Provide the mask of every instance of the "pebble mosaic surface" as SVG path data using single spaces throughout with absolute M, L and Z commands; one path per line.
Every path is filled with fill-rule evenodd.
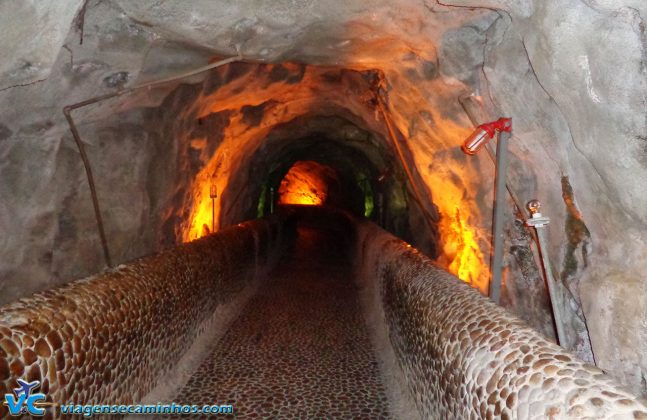
M 376 362 L 357 300 L 357 292 L 350 276 L 350 267 L 329 253 L 337 247 L 334 243 L 322 241 L 312 230 L 300 229 L 296 255 L 280 265 L 260 291 L 248 304 L 242 314 L 173 401 L 191 404 L 233 403 L 236 418 L 389 418 L 388 405 Z
M 185 385 L 174 398 L 175 402 L 219 404 L 233 403 L 238 418 L 388 418 L 391 413 L 361 312 L 353 277 L 360 288 L 370 284 L 383 319 L 408 388 L 423 419 L 563 419 L 647 419 L 647 406 L 596 367 L 587 365 L 538 334 L 522 322 L 425 258 L 405 243 L 369 223 L 360 223 L 356 231 L 349 224 L 344 227 L 357 241 L 356 267 L 339 263 L 345 235 L 323 236 L 302 228 L 291 259 L 283 261 Z M 209 237 L 129 263 L 108 272 L 28 297 L 0 308 L 0 396 L 16 387 L 16 379 L 39 380 L 49 403 L 134 403 L 157 384 L 193 343 L 204 323 L 220 303 L 226 302 L 283 249 L 281 239 L 285 234 L 276 222 L 258 221 L 232 227 Z M 0 404 L 0 419 L 9 416 L 5 407 Z M 45 419 L 55 416 L 50 409 Z
M 546 340 L 522 321 L 482 296 L 474 289 L 438 267 L 407 244 L 369 223 L 362 223 L 359 229 L 357 249 L 362 253 L 359 282 L 380 282 L 376 290 L 382 303 L 390 338 L 409 387 L 424 419 L 647 419 L 647 406 L 635 396 L 624 390 L 609 376 L 595 367 L 578 360 L 571 354 Z
M 47 402 L 97 404 L 131 403 L 140 400 L 187 350 L 200 332 L 200 327 L 221 303 L 229 301 L 267 261 L 273 247 L 280 251 L 278 222 L 256 221 L 233 227 L 174 249 L 140 259 L 93 277 L 72 282 L 65 286 L 40 293 L 0 308 L 0 409 L 0 418 L 8 417 L 8 411 L 2 403 L 4 394 L 17 387 L 17 379 L 41 381 L 40 390 L 47 395 Z M 56 413 L 50 407 L 45 418 L 55 417 Z

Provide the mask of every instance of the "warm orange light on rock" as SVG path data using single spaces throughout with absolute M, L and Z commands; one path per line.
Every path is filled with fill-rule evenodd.
M 213 204 L 210 198 L 210 184 L 202 184 L 197 186 L 197 193 L 206 197 L 196 201 L 199 203 L 194 214 L 189 228 L 184 237 L 184 241 L 190 241 L 207 235 L 211 233 L 212 220 L 213 214 Z
M 238 200 L 227 194 L 228 189 L 238 190 L 242 185 L 230 186 L 233 175 L 247 168 L 248 158 L 263 145 L 267 136 L 274 128 L 305 114 L 330 115 L 343 110 L 344 115 L 359 116 L 366 129 L 386 137 L 389 133 L 375 106 L 375 69 L 382 71 L 389 83 L 387 112 L 397 131 L 404 134 L 411 159 L 410 165 L 417 170 L 441 216 L 439 223 L 440 237 L 444 249 L 438 263 L 486 295 L 488 289 L 489 271 L 484 255 L 488 253 L 489 227 L 477 200 L 487 195 L 492 186 L 482 179 L 492 179 L 487 166 L 478 166 L 478 158 L 467 161 L 459 146 L 472 129 L 457 100 L 456 87 L 461 83 L 436 76 L 434 49 L 423 45 L 410 50 L 398 46 L 385 39 L 376 40 L 376 48 L 353 52 L 353 65 L 346 67 L 320 66 L 284 63 L 279 65 L 242 63 L 217 69 L 218 78 L 229 82 L 204 95 L 189 111 L 204 120 L 215 115 L 227 116 L 217 138 L 218 144 L 212 157 L 203 156 L 203 165 L 192 183 L 186 202 L 187 209 L 177 215 L 182 221 L 176 231 L 184 241 L 193 240 L 209 232 L 213 213 L 215 217 L 214 230 L 229 220 L 232 207 Z M 310 178 L 289 188 L 290 194 L 278 193 L 277 202 L 282 203 L 320 205 L 334 200 L 334 193 Z M 197 136 L 189 141 L 194 149 L 209 150 L 212 145 L 208 139 Z M 427 72 L 412 82 L 411 77 L 420 63 L 426 63 Z M 218 192 L 213 211 L 209 188 L 215 182 Z M 351 30 L 363 31 L 361 26 Z
M 442 253 L 438 260 L 439 264 L 468 284 L 477 289 L 484 295 L 488 295 L 489 283 L 489 267 L 484 257 L 489 240 L 488 227 L 482 217 L 481 210 L 477 204 L 477 196 L 486 194 L 491 185 L 482 181 L 491 177 L 486 167 L 478 167 L 472 162 L 466 160 L 460 149 L 461 141 L 471 132 L 443 114 L 438 109 L 429 107 L 426 111 L 430 117 L 418 120 L 417 132 L 412 133 L 410 144 L 413 159 L 429 191 L 441 217 L 438 223 L 441 243 L 443 247 Z M 408 98 L 402 98 L 407 104 L 391 110 L 391 118 L 401 131 L 409 124 L 406 110 L 424 107 L 425 99 L 411 92 Z M 434 148 L 425 147 L 425 144 L 433 144 Z M 424 140 L 419 137 L 426 136 Z
M 487 271 L 484 264 L 483 256 L 476 240 L 475 233 L 466 223 L 462 216 L 459 208 L 456 208 L 455 214 L 450 217 L 445 230 L 445 238 L 448 247 L 452 248 L 453 258 L 448 268 L 450 272 L 454 274 L 462 280 L 475 287 L 485 294 L 488 286 L 487 277 Z
M 476 191 L 479 186 L 466 184 L 475 178 L 470 178 L 470 169 L 449 161 L 443 163 L 442 169 L 424 174 L 433 191 L 439 191 L 434 196 L 434 201 L 441 215 L 439 227 L 443 252 L 438 262 L 454 275 L 479 290 L 483 295 L 487 295 L 489 286 L 489 269 L 479 244 L 486 244 L 490 238 L 486 230 L 480 227 L 482 222 L 480 214 L 466 187 Z M 462 186 L 457 180 L 462 180 L 466 183 Z
M 297 161 L 290 169 L 281 182 L 278 193 L 279 195 L 278 203 L 286 205 L 321 205 L 325 204 L 328 194 L 328 187 L 326 179 L 334 175 L 334 171 L 330 175 L 332 169 L 313 161 Z

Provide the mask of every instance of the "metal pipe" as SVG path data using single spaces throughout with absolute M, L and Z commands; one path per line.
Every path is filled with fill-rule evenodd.
M 97 225 L 104 255 L 105 261 L 108 268 L 112 267 L 112 263 L 104 227 L 93 176 L 91 166 L 76 126 L 70 114 L 71 109 L 65 107 L 63 112 L 69 124 L 74 139 L 79 151 L 85 170 L 88 181 L 92 201 Z
M 503 131 L 498 134 L 495 171 L 495 193 L 493 223 L 493 250 L 491 266 L 492 268 L 492 278 L 489 287 L 489 296 L 495 303 L 499 304 L 501 291 L 504 236 L 503 234 L 504 220 L 505 199 L 507 164 L 507 153 L 508 143 L 511 133 Z
M 275 189 L 274 187 L 270 187 L 270 214 L 274 214 L 275 200 Z
M 212 197 L 211 199 L 212 203 L 212 227 L 211 231 L 212 233 L 215 232 L 215 198 Z
M 66 106 L 64 109 L 74 110 L 99 102 L 115 97 L 121 96 L 128 93 L 146 88 L 150 88 L 173 81 L 189 77 L 220 66 L 242 60 L 242 56 L 240 54 L 237 56 L 228 58 L 188 71 L 184 73 L 159 80 L 149 82 L 107 94 L 101 95 L 79 102 Z
M 547 252 L 546 241 L 546 233 L 543 227 L 548 224 L 549 220 L 547 217 L 542 217 L 538 211 L 540 204 L 536 199 L 528 203 L 532 218 L 527 220 L 526 225 L 535 227 L 535 234 L 532 235 L 535 239 L 542 266 L 544 273 L 544 278 L 549 292 L 558 339 L 560 345 L 566 345 L 565 327 L 563 323 L 564 318 L 561 310 L 564 306 L 564 295 L 559 290 Z M 478 97 L 474 95 L 467 95 L 469 96 L 460 97 L 459 101 L 473 124 L 477 126 L 483 123 L 489 119 Z M 509 184 L 506 183 L 506 188 L 516 207 L 519 214 L 525 216 L 525 211 L 518 197 Z M 485 147 L 492 161 L 496 166 L 496 161 L 495 154 L 489 142 Z M 568 289 L 565 290 L 570 293 Z
M 88 158 L 80 135 L 71 114 L 72 111 L 83 107 L 138 90 L 146 88 L 151 88 L 155 86 L 188 77 L 227 64 L 242 60 L 240 53 L 235 57 L 230 57 L 172 77 L 146 83 L 111 93 L 98 96 L 63 107 L 63 111 L 80 154 L 85 170 L 89 186 L 94 209 L 95 216 L 103 250 L 105 260 L 107 267 L 112 267 L 112 263 L 100 209 L 100 207 L 92 172 L 91 165 Z
M 215 199 L 217 198 L 218 194 L 217 190 L 217 186 L 212 179 L 212 183 L 210 186 L 210 193 L 209 193 L 212 203 L 212 222 L 211 233 L 215 232 Z
M 498 134 L 496 154 L 492 149 L 491 141 L 485 145 L 488 154 L 495 166 L 495 201 L 493 219 L 493 250 L 491 260 L 491 279 L 489 287 L 489 295 L 493 301 L 500 304 L 500 298 L 503 266 L 503 219 L 505 204 L 505 189 L 508 192 L 518 212 L 522 217 L 526 215 L 519 199 L 511 187 L 506 183 L 507 165 L 508 161 L 507 144 L 512 134 L 504 131 Z M 489 118 L 478 98 L 472 94 L 458 98 L 460 103 L 473 124 L 477 126 L 486 122 Z
M 559 287 L 553 275 L 551 264 L 547 254 L 547 239 L 546 235 L 547 231 L 545 227 L 549 224 L 550 219 L 542 215 L 539 211 L 541 205 L 538 200 L 533 200 L 528 203 L 528 207 L 532 215 L 526 222 L 527 226 L 535 228 L 537 234 L 539 251 L 543 267 L 550 298 L 557 335 L 558 344 L 563 346 L 567 343 L 565 334 L 564 319 L 561 309 L 564 303 L 563 294 L 559 292 Z

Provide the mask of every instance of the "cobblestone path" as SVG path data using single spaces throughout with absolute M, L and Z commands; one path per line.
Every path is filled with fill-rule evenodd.
M 230 328 L 175 398 L 176 402 L 195 404 L 233 404 L 236 418 L 389 418 L 388 406 L 378 367 L 363 319 L 349 265 L 343 259 L 334 238 L 307 228 L 300 228 L 295 251 L 277 267 Z

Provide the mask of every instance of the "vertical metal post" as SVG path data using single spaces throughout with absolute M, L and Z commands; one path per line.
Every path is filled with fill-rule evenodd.
M 274 201 L 275 191 L 274 187 L 270 187 L 270 214 L 274 214 Z
M 378 203 L 378 210 L 379 212 L 378 217 L 379 225 L 383 228 L 385 227 L 385 223 L 384 204 L 384 196 L 382 192 L 378 192 L 378 197 L 377 195 Z
M 491 263 L 492 271 L 492 278 L 490 283 L 489 292 L 490 298 L 499 305 L 500 301 L 502 276 L 502 268 L 504 237 L 503 233 L 504 221 L 504 215 L 506 191 L 507 155 L 508 143 L 511 133 L 506 131 L 503 131 L 498 134 L 495 171 L 495 193 L 493 231 L 493 251 Z
M 479 96 L 469 95 L 459 98 L 459 101 L 472 123 L 477 126 L 489 120 L 489 117 L 484 109 Z M 513 190 L 510 185 L 506 184 L 508 192 L 516 207 L 519 214 L 525 215 L 525 212 L 520 200 L 517 195 Z M 488 155 L 494 164 L 496 164 L 495 160 L 496 160 L 494 151 L 490 142 L 484 146 Z
M 212 201 L 212 222 L 211 233 L 215 232 L 215 199 L 216 199 L 218 195 L 217 186 L 212 179 L 212 182 L 210 186 L 210 197 Z
M 211 232 L 213 233 L 215 230 L 215 198 L 212 197 L 211 199 L 212 203 L 212 226 Z
M 492 279 L 490 285 L 490 297 L 499 304 L 502 272 L 503 240 L 502 232 L 503 226 L 503 210 L 504 206 L 503 187 L 505 186 L 520 215 L 526 214 L 521 202 L 510 186 L 505 183 L 505 175 L 507 171 L 507 142 L 512 134 L 504 131 L 500 133 L 497 145 L 497 151 L 495 156 L 490 144 L 485 145 L 488 154 L 495 164 L 496 176 L 495 202 L 493 236 L 494 250 L 491 262 Z M 547 252 L 545 227 L 549 221 L 548 217 L 543 217 L 538 211 L 540 204 L 536 199 L 527 204 L 532 216 L 525 222 L 527 226 L 535 227 L 538 248 L 550 297 L 557 334 L 557 338 L 560 345 L 566 344 L 566 337 L 565 332 L 569 329 L 564 324 L 563 310 L 564 310 L 564 296 L 554 278 L 551 264 Z M 459 98 L 461 104 L 474 125 L 479 126 L 491 117 L 486 113 L 479 96 L 470 95 Z

